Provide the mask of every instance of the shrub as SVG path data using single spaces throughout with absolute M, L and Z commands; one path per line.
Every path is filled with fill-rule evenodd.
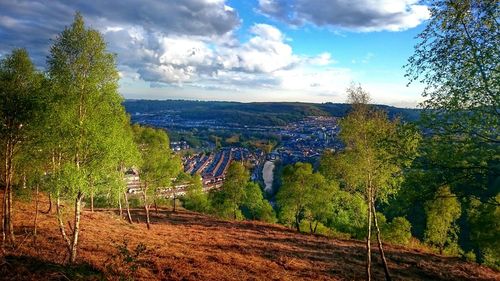
M 409 221 L 403 217 L 395 217 L 390 223 L 386 223 L 383 228 L 383 238 L 390 243 L 404 245 L 408 245 L 411 239 L 411 225 Z
M 465 253 L 464 252 L 463 257 L 464 259 L 469 262 L 476 262 L 476 256 L 474 252 L 472 251 L 470 251 Z

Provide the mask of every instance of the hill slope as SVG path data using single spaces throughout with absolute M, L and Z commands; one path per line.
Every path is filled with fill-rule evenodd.
M 213 120 L 222 123 L 236 123 L 242 125 L 259 125 L 270 126 L 285 125 L 290 122 L 298 121 L 307 116 L 330 116 L 341 117 L 345 116 L 350 109 L 350 104 L 326 103 L 320 104 L 296 102 L 256 102 L 250 103 L 207 101 L 171 100 L 126 100 L 123 104 L 129 114 L 150 114 L 159 115 L 168 114 L 177 116 L 185 120 Z M 400 116 L 404 119 L 410 121 L 414 121 L 419 118 L 420 111 L 416 109 L 410 109 L 400 108 L 384 105 L 375 105 L 386 111 L 390 117 Z
M 18 240 L 22 242 L 17 251 L 11 252 L 0 268 L 1 279 L 12 280 L 34 280 L 101 279 L 100 270 L 109 280 L 119 279 L 120 274 L 132 274 L 136 279 L 191 280 L 362 280 L 364 276 L 364 245 L 361 241 L 343 240 L 300 234 L 281 226 L 252 222 L 229 222 L 186 211 L 175 213 L 163 211 L 152 217 L 152 229 L 148 231 L 144 223 L 130 225 L 111 211 L 85 212 L 82 219 L 82 235 L 78 262 L 84 264 L 75 269 L 65 269 L 57 264 L 63 263 L 66 254 L 53 214 L 39 214 L 39 250 L 34 249 L 29 234 L 32 228 L 34 214 L 32 210 L 33 203 L 17 203 L 15 218 Z M 449 258 L 388 245 L 387 254 L 390 268 L 395 280 L 500 280 L 499 272 L 454 258 Z M 129 248 L 132 257 L 136 246 L 141 243 L 145 245 L 146 249 L 129 263 L 123 261 Z M 374 254 L 374 280 L 383 280 L 383 273 L 378 254 Z M 133 210 L 134 220 L 144 221 L 143 210 Z M 46 198 L 41 210 L 47 207 Z M 133 266 L 139 267 L 134 273 Z M 126 248 L 123 241 L 128 241 Z M 117 254 L 121 248 L 122 254 Z M 68 271 L 72 274 L 69 278 Z

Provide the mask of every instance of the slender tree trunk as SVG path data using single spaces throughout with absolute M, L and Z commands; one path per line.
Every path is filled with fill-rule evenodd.
M 59 229 L 64 240 L 66 244 L 69 255 L 71 252 L 71 243 L 66 233 L 64 224 L 62 214 L 61 208 L 59 194 L 56 198 L 56 216 L 58 221 Z
M 295 223 L 296 229 L 299 233 L 301 232 L 300 227 L 299 212 L 296 212 L 295 217 Z
M 147 190 L 147 185 L 145 184 L 143 191 L 143 196 L 145 212 L 146 212 L 146 220 L 148 231 L 150 228 L 150 221 L 149 212 L 149 208 L 147 200 L 147 194 L 146 196 Z
M 124 191 L 124 196 L 126 207 L 128 220 L 131 225 L 133 223 L 130 211 L 130 205 L 129 207 L 128 197 L 126 191 Z
M 72 264 L 75 263 L 77 255 L 78 242 L 79 234 L 79 229 L 81 214 L 81 202 L 83 198 L 83 196 L 81 192 L 79 192 L 76 199 L 75 200 L 74 227 L 72 240 L 71 245 L 70 263 Z
M 12 184 L 10 184 L 8 194 L 8 219 L 9 237 L 13 245 L 15 242 L 15 238 L 13 224 L 12 220 L 13 200 L 12 188 Z M 8 180 L 11 182 L 11 179 Z
M 121 199 L 121 195 L 119 192 L 118 196 L 119 210 L 120 219 L 121 218 L 123 218 L 123 213 Z
M 8 205 L 8 199 L 9 177 L 9 160 L 8 158 L 9 154 L 9 150 L 10 142 L 8 138 L 7 141 L 5 145 L 5 163 L 4 176 L 3 174 L 5 184 L 4 189 L 4 193 L 2 211 L 2 246 L 4 249 L 6 242 L 6 236 L 8 224 L 7 225 L 8 219 L 8 213 L 7 215 L 8 208 L 7 203 Z
M 5 246 L 6 238 L 6 226 L 7 228 L 6 219 L 7 201 L 7 190 L 5 186 L 4 189 L 4 193 L 2 205 L 2 248 L 6 247 Z
M 91 190 L 90 195 L 91 211 L 93 214 L 94 210 L 94 194 L 93 190 Z
M 318 224 L 318 221 L 316 221 L 314 228 L 313 233 L 316 233 L 317 228 Z
M 175 193 L 174 191 L 173 198 L 173 211 L 175 214 L 176 210 L 176 204 L 177 198 Z M 236 216 L 236 213 L 235 214 Z
M 370 201 L 371 195 L 371 188 L 368 188 L 367 202 L 368 204 L 368 228 L 367 232 L 366 249 L 367 253 L 366 268 L 366 280 L 370 281 L 371 279 L 371 234 L 372 216 L 371 199 Z
M 9 138 L 6 143 L 5 160 L 5 179 L 4 202 L 3 225 L 3 231 L 2 235 L 3 240 L 3 244 L 5 244 L 6 237 L 7 235 L 9 239 L 12 244 L 15 244 L 15 239 L 13 226 L 12 221 L 12 184 L 13 172 L 12 168 L 13 146 L 12 142 Z
M 47 211 L 40 211 L 44 214 L 49 214 L 51 212 L 52 208 L 52 206 L 51 193 L 49 193 L 49 199 L 48 197 L 49 201 L 49 207 Z
M 157 204 L 156 195 L 154 198 L 154 202 L 155 214 L 158 215 L 158 208 Z
M 310 234 L 314 233 L 313 232 L 312 222 L 310 220 L 309 222 Z
M 376 212 L 375 203 L 373 199 L 372 200 L 372 207 L 374 215 L 374 223 L 376 230 L 377 234 L 378 246 L 383 264 L 385 276 L 387 281 L 391 281 L 391 279 L 386 259 L 381 238 L 381 235 L 376 216 Z
M 5 247 L 6 240 L 7 224 L 7 220 L 8 220 L 7 216 L 7 212 L 8 208 L 7 209 L 8 199 L 8 159 L 6 157 L 5 162 L 5 171 L 4 175 L 5 181 L 4 191 L 2 209 L 2 247 Z M 6 148 L 6 155 L 7 157 L 8 150 L 8 148 Z
M 33 243 L 36 249 L 37 245 L 37 227 L 38 221 L 39 203 L 39 187 L 37 183 L 35 186 L 36 190 L 35 207 L 34 227 L 33 234 Z

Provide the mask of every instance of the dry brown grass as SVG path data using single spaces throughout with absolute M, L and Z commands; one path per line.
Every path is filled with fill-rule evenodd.
M 183 210 L 175 213 L 163 209 L 158 215 L 152 212 L 152 228 L 149 232 L 144 223 L 129 224 L 112 211 L 102 210 L 92 213 L 86 209 L 82 218 L 82 228 L 78 262 L 103 272 L 108 280 L 118 280 L 122 274 L 140 280 L 362 280 L 364 276 L 364 244 L 359 241 L 334 239 L 297 233 L 282 226 L 255 222 L 230 222 Z M 54 214 L 39 215 L 39 238 L 38 251 L 33 248 L 30 233 L 33 227 L 33 204 L 16 202 L 15 224 L 19 248 L 8 252 L 9 258 L 0 268 L 3 279 L 45 280 L 89 279 L 89 276 L 71 277 L 57 275 L 58 267 L 52 267 L 49 273 L 36 269 L 39 260 L 53 265 L 63 264 L 67 258 L 62 239 L 58 231 Z M 500 280 L 500 272 L 455 258 L 439 256 L 421 251 L 387 245 L 387 256 L 390 268 L 395 280 Z M 128 248 L 132 250 L 140 243 L 146 244 L 147 252 L 134 259 L 139 266 L 135 272 L 126 264 L 121 262 L 117 247 L 128 240 Z M 378 254 L 374 254 L 373 273 L 375 280 L 383 280 L 383 273 Z M 145 222 L 143 210 L 133 210 L 134 221 Z M 13 271 L 30 273 L 12 275 Z M 46 197 L 41 207 L 46 209 Z M 27 257 L 37 262 L 22 260 Z M 12 265 L 13 258 L 18 264 Z

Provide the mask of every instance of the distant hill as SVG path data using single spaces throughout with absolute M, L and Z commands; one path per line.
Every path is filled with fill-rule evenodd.
M 176 115 L 183 119 L 192 120 L 215 120 L 226 123 L 237 123 L 243 125 L 262 125 L 266 126 L 281 125 L 300 120 L 307 116 L 330 116 L 341 117 L 345 116 L 351 107 L 349 104 L 333 103 L 325 103 L 321 104 L 292 102 L 258 102 L 250 103 L 207 101 L 169 100 L 127 100 L 123 103 L 126 109 L 130 114 L 140 113 L 143 114 L 156 114 L 167 113 Z M 419 117 L 420 111 L 417 109 L 410 109 L 400 108 L 384 105 L 375 105 L 386 111 L 390 117 L 401 116 L 404 120 L 411 121 L 416 121 Z
M 3 262 L 0 266 L 0 280 L 202 280 L 364 280 L 365 260 L 365 245 L 363 241 L 335 239 L 317 235 L 300 234 L 283 226 L 249 221 L 226 221 L 200 214 L 181 210 L 176 213 L 161 208 L 158 213 L 152 212 L 152 230 L 146 229 L 144 210 L 132 209 L 133 220 L 141 222 L 131 225 L 118 215 L 118 210 L 99 210 L 93 213 L 86 209 L 82 214 L 81 237 L 78 261 L 79 265 L 70 267 L 61 265 L 65 259 L 65 244 L 60 235 L 54 213 L 45 214 L 39 213 L 37 248 L 33 247 L 32 238 L 26 231 L 32 227 L 35 203 L 16 201 L 15 224 L 20 243 L 4 257 L 0 254 Z M 389 267 L 394 280 L 499 280 L 500 272 L 455 258 L 437 255 L 414 249 L 397 246 L 385 245 Z M 383 269 L 375 246 L 373 247 L 373 280 L 384 280 Z M 40 210 L 48 209 L 48 197 L 42 196 Z

